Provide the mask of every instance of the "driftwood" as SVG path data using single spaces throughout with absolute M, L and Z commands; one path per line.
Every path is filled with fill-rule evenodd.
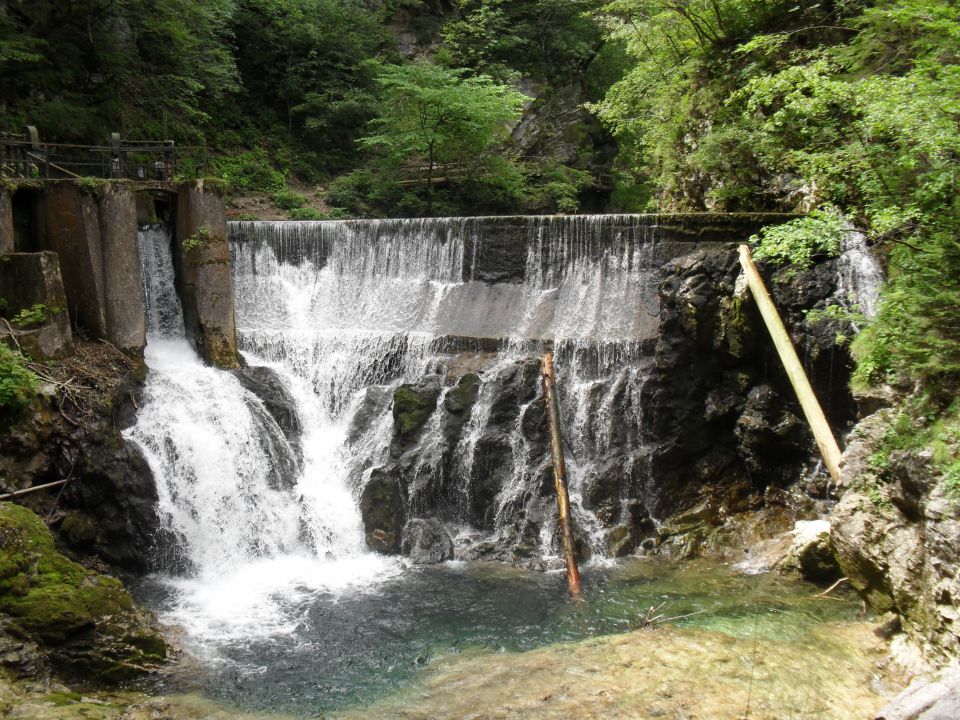
M 557 498 L 564 556 L 569 588 L 572 595 L 579 598 L 581 594 L 581 587 L 566 478 L 566 472 L 563 451 L 563 442 L 560 424 L 559 409 L 553 364 L 553 353 L 546 353 L 541 360 L 543 392 L 547 413 L 553 469 Z
M 834 482 L 840 483 L 840 466 L 841 452 L 784 325 L 755 264 L 748 245 L 740 245 L 739 250 L 741 265 L 747 278 L 748 284 L 800 403 L 802 409 L 819 448 L 825 464 Z

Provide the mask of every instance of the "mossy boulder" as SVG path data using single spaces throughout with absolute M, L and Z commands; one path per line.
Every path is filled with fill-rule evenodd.
M 151 669 L 166 658 L 167 647 L 151 616 L 136 607 L 119 580 L 92 572 L 57 552 L 52 536 L 42 520 L 28 509 L 9 503 L 0 503 L 0 609 L 4 622 L 45 649 L 54 665 L 63 671 L 90 679 L 109 681 L 125 680 Z
M 416 384 L 403 384 L 395 390 L 393 400 L 393 412 L 395 437 L 400 440 L 406 440 L 412 438 L 421 430 L 436 408 L 440 393 L 439 381 L 433 378 L 429 378 Z

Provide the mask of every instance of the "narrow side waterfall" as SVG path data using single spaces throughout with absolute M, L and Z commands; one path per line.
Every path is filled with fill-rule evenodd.
M 143 402 L 134 425 L 126 434 L 143 449 L 157 481 L 162 528 L 161 569 L 181 578 L 175 582 L 184 599 L 173 619 L 196 629 L 198 623 L 206 636 L 283 630 L 292 621 L 277 608 L 275 594 L 288 595 L 292 588 L 327 589 L 378 575 L 388 564 L 365 551 L 356 504 L 335 469 L 337 453 L 315 418 L 323 412 L 316 394 L 292 380 L 292 395 L 305 432 L 300 439 L 287 436 L 261 398 L 246 388 L 238 375 L 204 365 L 185 336 L 183 316 L 174 281 L 170 230 L 164 226 L 143 229 L 139 236 L 148 318 L 148 342 L 145 357 L 149 369 Z
M 845 234 L 842 241 L 839 270 L 839 279 L 837 292 L 841 304 L 849 310 L 859 313 L 868 321 L 875 317 L 879 300 L 880 289 L 885 278 L 882 267 L 868 246 L 866 236 L 851 227 Z

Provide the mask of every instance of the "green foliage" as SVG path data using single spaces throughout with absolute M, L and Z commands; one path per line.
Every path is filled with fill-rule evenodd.
M 289 214 L 291 220 L 310 221 L 329 219 L 328 216 L 321 212 L 311 207 L 299 207 L 291 210 Z
M 455 165 L 446 172 L 459 178 L 474 179 L 481 174 L 488 159 L 492 157 L 495 144 L 508 134 L 508 125 L 519 120 L 524 100 L 520 93 L 483 75 L 468 77 L 464 69 L 447 69 L 421 60 L 410 64 L 398 66 L 383 65 L 377 76 L 381 92 L 377 116 L 371 123 L 372 132 L 360 140 L 362 146 L 379 151 L 384 167 L 397 173 L 405 164 L 421 165 L 425 174 L 426 194 L 426 214 L 432 214 L 433 184 L 442 165 Z
M 596 0 L 530 0 L 526 2 L 511 2 L 507 0 L 455 0 L 459 14 L 443 27 L 442 38 L 453 63 L 506 80 L 518 73 L 542 79 L 566 81 L 570 74 L 585 67 L 592 60 L 601 44 L 598 28 L 583 17 L 601 4 Z
M 88 0 L 66 3 L 49 0 L 13 0 L 0 9 L 0 85 L 4 124 L 20 130 L 27 122 L 38 125 L 49 140 L 105 141 L 108 130 L 118 130 L 140 136 L 196 139 L 198 129 L 211 119 L 206 111 L 210 104 L 237 89 L 237 74 L 230 48 L 231 33 L 229 23 L 234 0 L 215 0 L 199 3 L 188 0 L 128 0 L 122 3 Z
M 270 198 L 274 205 L 282 210 L 291 211 L 303 207 L 307 202 L 307 198 L 297 193 L 284 188 L 272 194 Z
M 27 406 L 33 399 L 39 387 L 39 378 L 25 365 L 26 359 L 18 352 L 12 350 L 0 343 L 0 414 L 11 414 L 17 412 Z
M 808 216 L 780 224 L 763 228 L 759 235 L 751 238 L 754 258 L 761 261 L 768 261 L 778 264 L 790 264 L 794 270 L 803 270 L 809 268 L 818 256 L 832 257 L 839 254 L 842 240 L 849 229 L 842 215 L 834 208 L 826 206 L 811 212 Z
M 894 453 L 928 451 L 930 455 L 930 465 L 934 476 L 939 478 L 949 495 L 960 503 L 960 401 L 948 389 L 938 388 L 909 399 L 895 410 L 896 414 L 884 435 L 880 446 L 869 459 L 870 467 L 882 478 L 892 467 Z
M 312 159 L 321 167 L 342 168 L 352 160 L 353 142 L 372 115 L 374 81 L 372 68 L 367 62 L 387 39 L 384 10 L 371 10 L 352 0 L 238 0 L 232 24 L 238 44 L 237 62 L 246 100 L 260 108 L 261 115 L 253 121 L 274 136 L 287 136 L 315 154 Z
M 233 155 L 227 155 L 216 157 L 212 163 L 215 175 L 228 183 L 235 192 L 256 192 L 271 193 L 283 191 L 286 187 L 284 175 L 273 167 L 270 157 L 265 149 L 261 148 L 256 150 Z
M 47 307 L 45 304 L 39 303 L 31 306 L 32 307 L 22 309 L 10 319 L 12 325 L 21 329 L 25 329 L 42 325 L 49 321 L 52 316 L 63 311 L 63 309 L 58 307 Z
M 194 234 L 186 238 L 181 241 L 181 247 L 184 252 L 189 252 L 203 247 L 209 239 L 210 235 L 208 228 L 205 226 L 200 226 Z
M 464 69 L 448 69 L 422 61 L 400 66 L 385 65 L 380 68 L 378 79 L 382 95 L 377 114 L 371 125 L 373 132 L 361 140 L 362 146 L 381 149 L 387 157 L 399 163 L 418 160 L 426 162 L 431 173 L 438 164 L 466 160 L 471 156 L 481 155 L 506 134 L 506 125 L 519 119 L 524 100 L 520 93 L 485 76 L 466 77 Z

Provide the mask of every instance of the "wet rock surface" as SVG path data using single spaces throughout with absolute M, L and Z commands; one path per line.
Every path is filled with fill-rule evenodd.
M 430 564 L 452 559 L 454 555 L 454 548 L 452 539 L 442 523 L 435 519 L 422 519 L 416 518 L 408 521 L 402 530 L 401 539 L 401 552 L 413 562 L 419 564 Z
M 0 473 L 4 493 L 69 478 L 65 486 L 22 496 L 20 502 L 49 517 L 52 530 L 77 558 L 98 558 L 122 572 L 142 572 L 151 566 L 158 519 L 156 513 L 157 492 L 151 470 L 139 449 L 123 438 L 120 431 L 132 423 L 141 396 L 144 368 L 141 361 L 129 357 L 102 343 L 78 343 L 76 353 L 51 370 L 75 387 L 68 399 L 51 387 L 31 408 L 14 418 L 0 418 L 5 425 L 0 435 Z
M 366 542 L 369 548 L 382 554 L 397 554 L 400 550 L 402 529 L 405 523 L 405 508 L 401 485 L 395 467 L 375 468 L 362 491 L 360 502 L 360 511 L 363 522 Z
M 754 511 L 771 503 L 793 507 L 782 533 L 795 521 L 826 512 L 832 493 L 824 471 L 815 472 L 817 451 L 780 363 L 749 298 L 737 296 L 736 281 L 740 271 L 735 248 L 730 244 L 707 243 L 671 252 L 657 272 L 656 309 L 660 331 L 655 347 L 611 365 L 600 342 L 556 346 L 560 391 L 567 394 L 564 429 L 568 465 L 581 475 L 578 501 L 590 516 L 579 518 L 587 548 L 617 556 L 655 552 L 666 541 L 670 554 L 688 557 L 719 552 L 723 537 L 740 537 L 739 530 L 723 530 L 727 515 Z M 544 531 L 554 525 L 555 503 L 539 374 L 541 345 L 526 351 L 491 353 L 459 375 L 458 355 L 445 358 L 420 381 L 399 386 L 392 395 L 391 470 L 402 489 L 405 520 L 427 518 L 469 525 L 489 535 L 464 547 L 459 555 L 525 564 L 542 551 Z M 844 391 L 849 365 L 846 353 L 804 319 L 803 308 L 827 304 L 837 288 L 832 266 L 768 280 L 802 353 L 809 353 L 813 383 L 822 396 L 832 391 L 832 418 L 840 426 L 852 417 L 853 405 Z M 385 404 L 384 390 L 370 388 L 350 431 L 351 442 L 368 430 Z M 700 519 L 698 528 L 658 530 L 656 521 L 707 504 L 712 517 Z M 785 491 L 804 476 L 806 481 L 799 493 Z M 575 416 L 570 411 L 573 392 L 578 393 Z

